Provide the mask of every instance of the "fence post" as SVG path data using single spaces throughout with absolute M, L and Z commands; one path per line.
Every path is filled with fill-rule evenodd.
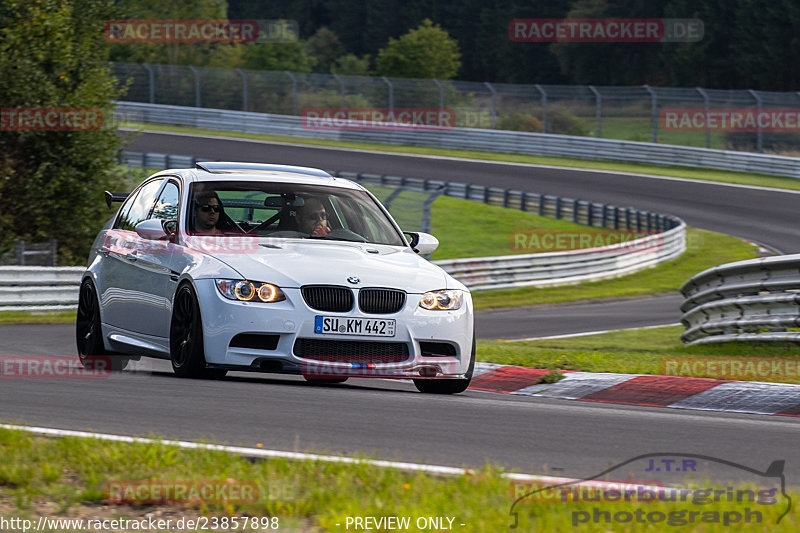
M 196 67 L 192 66 L 187 67 L 193 72 L 195 79 L 195 96 L 196 98 L 195 107 L 201 108 L 201 99 L 200 82 L 199 73 Z
M 147 63 L 142 63 L 143 67 L 148 71 L 149 75 L 149 104 L 155 104 L 155 87 L 154 72 L 151 66 Z
M 441 113 L 441 111 L 444 107 L 444 91 L 443 86 L 439 80 L 434 78 L 432 81 L 436 84 L 439 90 L 439 110 Z
M 602 137 L 602 96 L 596 89 L 593 85 L 588 85 L 589 89 L 594 93 L 596 100 L 596 119 L 597 127 L 596 125 L 597 132 L 596 137 Z
M 496 91 L 492 85 L 488 82 L 484 82 L 485 86 L 490 90 L 491 94 L 491 125 L 492 129 L 496 129 L 497 125 L 497 112 L 496 105 L 497 95 Z
M 340 88 L 340 108 L 342 111 L 346 108 L 345 101 L 345 87 L 340 75 L 334 73 L 332 76 L 336 79 L 339 84 Z
M 293 115 L 298 116 L 298 95 L 297 80 L 294 74 L 288 71 L 283 71 L 290 79 L 292 83 L 293 103 Z
M 651 118 L 652 140 L 653 143 L 657 143 L 658 125 L 657 95 L 653 89 L 649 85 L 645 84 L 643 87 L 648 91 L 651 97 Z
M 541 93 L 542 109 L 543 133 L 548 133 L 547 114 L 547 93 L 538 83 L 533 86 Z
M 696 90 L 700 93 L 704 100 L 704 105 L 706 128 L 706 148 L 710 148 L 711 142 L 711 136 L 710 127 L 708 123 L 709 118 L 710 104 L 709 98 L 707 92 L 703 89 L 699 87 L 696 87 Z
M 387 84 L 389 92 L 389 102 L 388 100 L 390 114 L 394 112 L 394 96 L 393 85 L 387 77 L 383 76 L 382 80 Z
M 248 82 L 246 73 L 242 69 L 236 68 L 235 71 L 240 75 L 242 79 L 243 89 L 243 99 L 242 110 L 247 112 L 248 108 Z
M 759 118 L 760 119 L 762 108 L 762 100 L 760 96 L 752 89 L 748 89 L 748 92 L 753 96 L 756 101 L 757 105 L 757 116 L 760 117 L 756 120 L 757 126 L 757 150 L 759 153 L 763 153 L 763 133 L 760 122 Z

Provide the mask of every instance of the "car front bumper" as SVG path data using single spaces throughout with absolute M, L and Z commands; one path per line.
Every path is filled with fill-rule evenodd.
M 471 297 L 465 292 L 462 308 L 452 311 L 430 311 L 419 307 L 420 294 L 408 294 L 405 305 L 399 312 L 391 314 L 365 314 L 355 306 L 350 312 L 342 313 L 317 311 L 307 306 L 299 289 L 282 289 L 287 299 L 278 303 L 243 302 L 230 300 L 222 296 L 211 279 L 195 280 L 202 318 L 206 362 L 213 367 L 237 370 L 301 374 L 311 379 L 331 379 L 351 377 L 463 379 L 468 371 L 473 351 L 473 313 Z M 315 318 L 319 315 L 330 317 L 382 319 L 395 319 L 395 334 L 391 337 L 319 334 L 315 332 Z M 299 350 L 298 340 L 328 347 L 324 356 Z M 263 337 L 265 346 L 253 347 L 232 346 L 242 336 L 256 339 Z M 386 347 L 403 352 L 388 357 Z M 395 343 L 390 348 L 384 343 Z

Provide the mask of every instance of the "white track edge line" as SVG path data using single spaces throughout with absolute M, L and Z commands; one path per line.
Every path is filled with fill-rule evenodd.
M 0 428 L 26 432 L 53 437 L 67 437 L 90 438 L 108 441 L 131 443 L 158 444 L 190 449 L 220 451 L 252 457 L 279 458 L 298 460 L 313 460 L 332 463 L 359 464 L 410 471 L 416 471 L 442 475 L 472 475 L 475 471 L 471 469 L 416 463 L 369 459 L 359 459 L 348 457 L 243 447 L 220 445 L 174 440 L 163 440 L 140 437 L 41 427 L 0 424 Z M 554 484 L 573 484 L 577 486 L 619 486 L 621 482 L 587 481 L 580 479 L 517 473 L 501 473 L 502 477 L 513 480 Z
M 781 192 L 795 194 L 800 194 L 800 190 L 796 190 L 694 179 L 621 171 L 575 167 L 501 161 L 421 154 L 349 148 L 339 148 L 330 146 L 254 139 L 221 135 L 195 134 L 154 130 L 138 130 L 127 128 L 118 128 L 118 130 L 151 134 L 174 135 L 178 136 L 230 140 L 287 146 L 343 151 L 361 153 L 457 161 L 499 165 L 506 165 L 527 168 L 538 168 L 575 171 L 628 176 L 710 185 L 774 192 Z M 599 163 L 613 163 L 617 160 L 595 160 L 588 159 L 584 161 L 595 161 Z M 704 170 L 725 170 L 678 166 L 677 168 Z M 536 157 L 548 157 L 529 154 L 509 154 Z M 771 177 L 793 179 L 783 176 L 764 176 Z M 623 162 L 629 164 L 636 164 L 636 162 Z
M 654 329 L 664 327 L 680 326 L 682 323 L 668 323 L 670 324 L 665 324 L 628 328 L 605 330 L 601 330 L 557 335 L 538 337 L 534 337 L 514 339 L 496 339 L 503 342 L 516 342 L 557 339 L 586 336 L 609 333 L 623 331 L 628 331 Z

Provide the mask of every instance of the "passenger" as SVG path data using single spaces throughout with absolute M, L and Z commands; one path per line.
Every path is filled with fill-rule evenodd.
M 326 210 L 321 200 L 315 197 L 311 197 L 306 199 L 303 207 L 299 209 L 297 214 L 298 230 L 301 232 L 316 236 L 325 236 L 332 230 L 328 225 L 327 214 Z

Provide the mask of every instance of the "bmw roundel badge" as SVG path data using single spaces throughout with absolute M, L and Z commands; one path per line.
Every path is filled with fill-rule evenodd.
M 359 278 L 355 277 L 356 276 L 352 276 L 347 278 L 347 281 L 352 284 L 357 284 L 360 282 Z

